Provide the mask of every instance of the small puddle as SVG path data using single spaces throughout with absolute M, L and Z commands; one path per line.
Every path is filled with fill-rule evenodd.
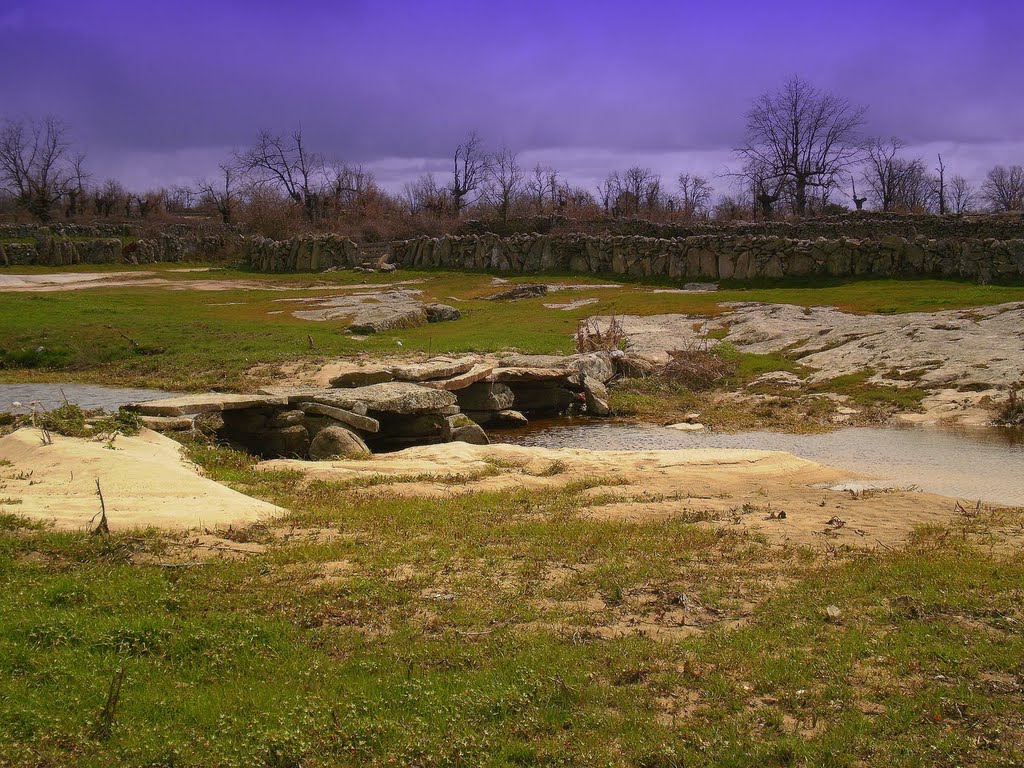
M 23 383 L 25 384 L 0 384 L 0 410 L 15 413 L 28 413 L 32 411 L 31 403 L 37 402 L 40 410 L 53 409 L 63 404 L 64 398 L 86 410 L 98 410 L 115 411 L 120 407 L 129 403 L 172 396 L 174 393 L 154 389 L 120 388 L 95 385 Z M 21 402 L 21 407 L 12 405 Z
M 922 427 L 886 428 L 850 428 L 824 434 L 802 435 L 768 432 L 746 432 L 729 434 L 681 432 L 663 427 L 606 422 L 577 422 L 536 422 L 521 432 L 489 432 L 493 441 L 549 448 L 578 448 L 594 450 L 663 450 L 697 448 L 738 448 L 785 451 L 810 460 L 878 478 L 891 487 L 915 486 L 925 491 L 972 501 L 979 499 L 994 504 L 1024 506 L 1024 431 L 1007 429 L 953 430 Z

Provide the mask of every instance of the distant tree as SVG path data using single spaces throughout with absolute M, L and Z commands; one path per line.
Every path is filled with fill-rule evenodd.
M 1004 212 L 1024 210 L 1024 167 L 1017 165 L 1007 167 L 1000 165 L 990 170 L 981 188 L 981 195 L 993 211 Z
M 945 165 L 940 154 L 938 154 L 938 167 L 935 169 L 937 173 L 935 190 L 935 194 L 938 202 L 938 211 L 941 216 L 947 214 L 947 201 L 945 177 Z
M 454 155 L 452 180 L 449 188 L 454 215 L 459 216 L 464 208 L 471 202 L 468 197 L 479 191 L 486 177 L 491 159 L 483 147 L 482 141 L 474 130 L 456 149 Z
M 901 211 L 914 213 L 935 212 L 937 208 L 937 191 L 938 183 L 936 178 L 928 174 L 921 159 L 900 161 L 903 169 L 899 176 L 899 184 L 896 195 L 895 208 Z
M 549 200 L 553 209 L 557 203 L 557 191 L 559 187 L 558 171 L 551 167 L 542 165 L 538 162 L 532 170 L 529 177 L 524 184 L 525 191 L 532 202 L 537 214 L 542 215 L 545 211 L 545 200 Z
M 686 173 L 680 173 L 677 179 L 677 184 L 679 192 L 680 211 L 686 219 L 703 218 L 707 216 L 713 192 L 713 187 L 705 177 L 698 175 Z
M 80 213 L 86 193 L 86 183 L 91 175 L 84 169 L 85 153 L 76 153 L 70 162 L 69 176 L 65 194 L 67 202 L 65 209 L 65 218 L 72 219 Z
M 37 219 L 45 222 L 50 220 L 53 206 L 64 196 L 74 179 L 76 156 L 70 155 L 69 130 L 61 120 L 51 115 L 39 121 L 6 121 L 0 131 L 0 183 L 14 195 L 17 204 Z
M 975 207 L 976 201 L 976 194 L 974 188 L 966 178 L 961 175 L 954 175 L 950 182 L 950 192 L 949 196 L 953 212 L 957 214 L 962 214 L 971 211 Z
M 518 161 L 518 155 L 505 146 L 494 154 L 486 170 L 486 179 L 487 194 L 502 221 L 507 221 L 511 206 L 521 192 L 524 178 L 523 170 Z
M 656 208 L 660 193 L 661 181 L 660 176 L 649 168 L 634 166 L 624 171 L 621 176 L 618 205 L 622 214 L 626 215 L 638 213 L 641 206 L 645 206 L 649 212 Z
M 302 130 L 298 129 L 288 136 L 276 135 L 263 130 L 251 148 L 234 156 L 237 166 L 257 187 L 268 186 L 279 189 L 302 210 L 307 219 L 314 220 L 323 216 L 323 195 L 326 179 L 325 160 L 321 154 L 311 151 L 305 142 Z
M 762 94 L 747 112 L 745 142 L 735 152 L 747 162 L 753 161 L 770 172 L 771 176 L 792 185 L 794 210 L 799 215 L 806 214 L 810 189 L 835 185 L 841 176 L 858 158 L 857 132 L 863 124 L 865 109 L 853 106 L 846 100 L 820 91 L 799 77 L 793 77 L 778 92 Z
M 203 200 L 213 206 L 220 216 L 224 224 L 231 224 L 234 216 L 234 211 L 238 201 L 238 171 L 230 162 L 219 165 L 220 175 L 216 181 L 208 179 L 197 183 L 197 188 Z
M 340 210 L 361 205 L 379 192 L 373 174 L 359 165 L 352 166 L 345 164 L 333 163 L 325 166 L 324 170 L 328 200 L 333 210 Z
M 130 205 L 130 198 L 119 182 L 113 179 L 109 179 L 104 182 L 103 186 L 93 192 L 93 202 L 96 215 L 110 217 L 113 213 L 114 209 L 125 205 L 127 200 Z
M 911 169 L 912 161 L 903 160 L 898 155 L 905 145 L 903 141 L 895 136 L 888 139 L 876 138 L 868 140 L 864 145 L 865 163 L 863 178 L 876 205 L 885 213 L 894 209 L 901 190 Z
M 421 176 L 413 182 L 406 183 L 404 187 L 404 197 L 410 213 L 415 214 L 423 212 L 428 212 L 440 217 L 447 211 L 449 206 L 448 191 L 438 185 L 432 173 L 428 173 Z
M 606 214 L 610 214 L 615 203 L 616 198 L 622 189 L 622 182 L 618 172 L 614 171 L 609 173 L 603 181 L 597 186 L 598 198 L 601 206 Z

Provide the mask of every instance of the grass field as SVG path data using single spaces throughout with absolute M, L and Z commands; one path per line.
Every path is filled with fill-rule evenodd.
M 862 551 L 770 545 L 743 533 L 675 520 L 645 523 L 604 522 L 580 517 L 586 483 L 561 490 L 480 494 L 442 500 L 398 499 L 340 483 L 303 483 L 292 473 L 257 474 L 247 455 L 196 445 L 193 455 L 213 477 L 292 508 L 290 516 L 270 529 L 259 526 L 229 534 L 240 552 L 200 562 L 183 559 L 189 540 L 143 532 L 104 539 L 39 530 L 10 511 L 0 517 L 0 765 L 165 766 L 489 765 L 772 766 L 1012 766 L 1024 762 L 1024 620 L 1020 553 L 990 546 L 991 527 L 1022 527 L 1020 513 L 981 514 L 944 529 L 921 530 L 906 546 Z M 119 704 L 103 716 L 112 677 L 124 669 Z M 666 628 L 661 636 L 642 631 L 651 623 Z
M 551 353 L 572 351 L 572 335 L 580 319 L 596 314 L 721 313 L 724 302 L 751 301 L 836 306 L 854 312 L 902 312 L 971 307 L 1024 299 L 1024 288 L 929 280 L 911 281 L 876 280 L 809 285 L 805 287 L 728 286 L 716 293 L 656 293 L 652 285 L 629 283 L 618 289 L 587 287 L 607 282 L 599 278 L 563 277 L 556 279 L 579 287 L 539 299 L 508 303 L 481 300 L 494 291 L 490 276 L 476 273 L 402 271 L 393 276 L 340 272 L 327 275 L 262 275 L 226 270 L 204 273 L 172 273 L 161 267 L 161 276 L 175 280 L 242 280 L 266 283 L 268 290 L 195 291 L 148 287 L 126 287 L 39 293 L 4 293 L 0 302 L 0 380 L 73 381 L 182 389 L 245 389 L 253 386 L 246 374 L 255 364 L 273 364 L 299 360 L 321 361 L 342 356 L 412 352 L 484 352 L 506 350 Z M 310 289 L 315 284 L 389 283 L 399 280 L 421 280 L 426 298 L 456 303 L 465 315 L 460 321 L 380 334 L 365 340 L 352 339 L 341 322 L 300 321 L 287 313 L 267 314 L 293 306 L 279 300 L 322 293 Z M 570 311 L 547 309 L 542 304 L 594 297 L 599 302 Z M 39 273 L 53 270 L 25 268 L 18 273 Z

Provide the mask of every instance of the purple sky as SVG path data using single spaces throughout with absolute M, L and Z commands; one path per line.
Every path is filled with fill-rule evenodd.
M 1024 163 L 1024 0 L 845 0 L 733 2 L 457 1 L 361 1 L 179 0 L 157 3 L 144 0 L 0 0 L 0 116 L 60 115 L 69 122 L 97 177 L 116 175 L 133 188 L 188 182 L 212 172 L 232 148 L 246 146 L 261 128 L 284 131 L 300 124 L 315 148 L 343 160 L 364 163 L 391 190 L 425 170 L 447 171 L 449 151 L 473 127 L 492 145 L 505 144 L 521 152 L 524 162 L 551 162 L 571 180 L 591 187 L 609 170 L 641 162 L 671 177 L 682 170 L 721 174 L 742 131 L 744 111 L 752 98 L 795 73 L 869 108 L 867 133 L 902 136 L 918 155 L 942 150 L 950 170 L 977 179 L 994 163 Z

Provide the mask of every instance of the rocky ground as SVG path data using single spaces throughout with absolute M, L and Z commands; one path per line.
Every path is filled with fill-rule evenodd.
M 711 318 L 677 314 L 620 317 L 627 341 L 627 352 L 654 361 L 666 361 L 669 351 L 686 347 L 708 337 L 721 337 L 744 353 L 783 353 L 806 370 L 801 374 L 769 374 L 767 381 L 797 387 L 869 372 L 866 381 L 887 386 L 924 388 L 923 414 L 907 415 L 909 419 L 933 421 L 948 419 L 977 424 L 990 423 L 992 414 L 985 404 L 1005 397 L 1008 387 L 1024 378 L 1024 304 L 1012 303 L 962 310 L 887 315 L 847 313 L 830 307 L 802 307 L 785 304 L 728 303 L 726 314 Z M 607 328 L 608 318 L 597 319 Z

